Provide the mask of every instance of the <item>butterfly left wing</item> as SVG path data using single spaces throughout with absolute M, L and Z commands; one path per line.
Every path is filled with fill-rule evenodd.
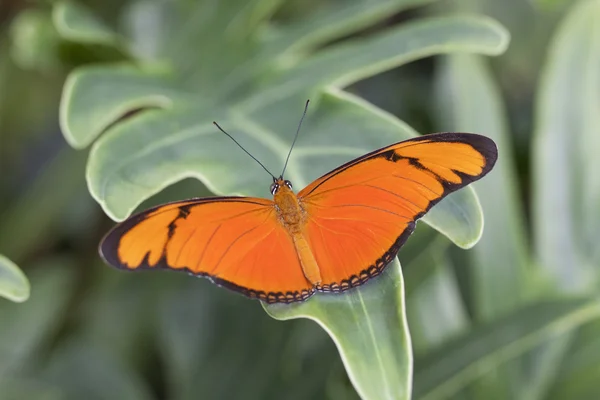
M 192 274 L 209 278 L 213 282 L 253 298 L 258 298 L 270 303 L 279 302 L 287 303 L 307 299 L 314 291 L 312 284 L 304 277 L 294 245 L 289 235 L 276 218 L 273 202 L 265 199 L 244 197 L 215 197 L 176 202 L 163 205 L 142 212 L 117 225 L 109 232 L 100 245 L 100 253 L 108 263 L 119 268 L 131 270 L 161 268 L 187 271 Z
M 480 135 L 456 133 L 444 133 L 427 135 L 395 144 L 373 152 L 343 165 L 318 179 L 302 190 L 298 196 L 309 217 L 304 232 L 320 270 L 322 280 L 318 289 L 322 291 L 342 291 L 361 284 L 380 273 L 393 258 L 415 228 L 416 221 L 445 196 L 481 178 L 491 170 L 497 158 L 497 148 L 492 140 Z

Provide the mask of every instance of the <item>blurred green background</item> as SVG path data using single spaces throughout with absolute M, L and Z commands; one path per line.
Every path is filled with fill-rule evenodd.
M 118 129 L 134 131 L 127 121 L 158 123 L 163 119 L 143 121 L 137 110 L 171 105 L 180 114 L 165 122 L 177 130 L 186 118 L 216 120 L 233 132 L 245 128 L 228 116 L 227 104 L 249 103 L 234 110 L 259 122 L 264 114 L 276 114 L 270 125 L 288 144 L 307 95 L 317 96 L 313 120 L 304 126 L 305 139 L 328 123 L 355 117 L 354 126 L 383 132 L 377 138 L 391 144 L 393 138 L 359 97 L 396 116 L 419 133 L 456 130 L 485 134 L 497 141 L 501 157 L 493 173 L 475 185 L 485 217 L 485 232 L 472 250 L 462 250 L 423 222 L 399 254 L 406 288 L 406 309 L 415 358 L 413 399 L 596 399 L 600 393 L 600 302 L 595 299 L 600 273 L 600 175 L 600 0 L 363 1 L 359 0 L 226 1 L 92 0 L 77 2 L 1 0 L 0 9 L 0 283 L 0 342 L 0 399 L 358 399 L 333 343 L 322 329 L 309 320 L 275 321 L 257 303 L 183 274 L 164 272 L 127 274 L 104 265 L 97 254 L 98 242 L 113 223 L 105 212 L 122 218 L 147 198 L 139 208 L 169 200 L 241 190 L 248 194 L 267 196 L 268 180 L 243 156 L 201 164 L 214 151 L 230 154 L 233 146 L 225 141 L 203 152 L 190 141 L 189 153 L 163 151 L 161 159 L 142 160 L 115 180 L 105 168 L 128 153 Z M 440 44 L 418 53 L 427 43 L 411 39 L 413 22 L 465 13 L 472 17 L 429 26 Z M 512 37 L 507 49 L 493 49 L 490 17 L 505 27 Z M 329 165 L 318 164 L 301 178 L 313 178 L 350 157 L 341 152 Z M 261 145 L 249 143 L 250 150 L 275 168 L 279 160 Z M 331 144 L 333 154 L 352 133 L 349 124 Z M 31 297 L 21 304 L 29 289 L 15 266 L 19 265 L 31 283 Z M 294 92 L 279 99 L 278 78 Z M 206 173 L 207 188 L 185 169 Z M 352 138 L 357 148 L 374 149 L 373 142 Z M 126 186 L 131 176 L 148 183 L 137 189 Z M 315 91 L 303 91 L 303 82 L 314 76 Z M 141 132 L 134 147 L 156 139 Z M 181 90 L 181 83 L 200 96 L 191 100 Z M 392 57 L 407 48 L 416 52 L 401 60 Z M 323 87 L 333 84 L 345 88 L 349 96 Z M 253 109 L 257 102 L 277 104 L 262 111 Z M 91 155 L 88 145 L 104 130 Z M 186 77 L 174 84 L 168 74 Z M 171 186 L 172 176 L 188 178 Z M 168 170 L 175 156 L 178 170 Z M 72 82 L 62 94 L 67 75 Z

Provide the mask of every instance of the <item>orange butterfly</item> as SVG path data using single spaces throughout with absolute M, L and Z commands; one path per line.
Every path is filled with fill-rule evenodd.
M 372 152 L 349 162 L 326 174 L 295 194 L 290 181 L 274 177 L 270 189 L 274 200 L 249 197 L 225 197 L 197 198 L 160 205 L 133 216 L 113 228 L 100 244 L 100 253 L 109 264 L 127 270 L 162 268 L 183 270 L 248 296 L 272 303 L 287 303 L 305 300 L 316 292 L 341 292 L 360 285 L 381 273 L 413 231 L 417 220 L 445 196 L 481 178 L 491 170 L 497 158 L 496 144 L 490 139 L 476 134 L 456 133 L 440 133 L 427 135 L 397 143 Z

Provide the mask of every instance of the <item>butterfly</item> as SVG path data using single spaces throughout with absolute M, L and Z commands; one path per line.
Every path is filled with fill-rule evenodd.
M 316 292 L 342 292 L 362 284 L 379 275 L 392 260 L 414 230 L 417 220 L 447 195 L 485 176 L 493 167 L 497 158 L 497 148 L 492 140 L 482 135 L 463 133 L 437 133 L 406 140 L 374 151 L 348 162 L 320 177 L 295 194 L 291 182 L 284 178 L 285 168 L 279 177 L 275 177 L 255 158 L 240 146 L 274 178 L 270 188 L 273 199 L 237 196 L 196 198 L 159 205 L 137 214 L 116 225 L 101 242 L 100 253 L 107 263 L 122 269 L 131 270 L 164 268 L 183 271 L 207 278 L 216 284 L 269 303 L 290 303 L 306 300 Z M 308 101 L 292 146 L 295 142 L 308 105 Z M 215 123 L 218 128 L 238 144 L 233 138 Z

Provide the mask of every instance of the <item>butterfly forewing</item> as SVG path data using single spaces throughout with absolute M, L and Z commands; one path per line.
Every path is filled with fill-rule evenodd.
M 306 235 L 315 255 L 323 280 L 318 289 L 325 291 L 342 291 L 361 284 L 380 273 L 392 259 L 414 229 L 416 220 L 423 216 L 430 208 L 450 193 L 484 176 L 493 166 L 498 155 L 494 141 L 479 135 L 451 133 L 429 135 L 398 143 L 368 154 L 344 165 L 316 180 L 298 194 L 307 211 L 309 217 L 306 227 Z

